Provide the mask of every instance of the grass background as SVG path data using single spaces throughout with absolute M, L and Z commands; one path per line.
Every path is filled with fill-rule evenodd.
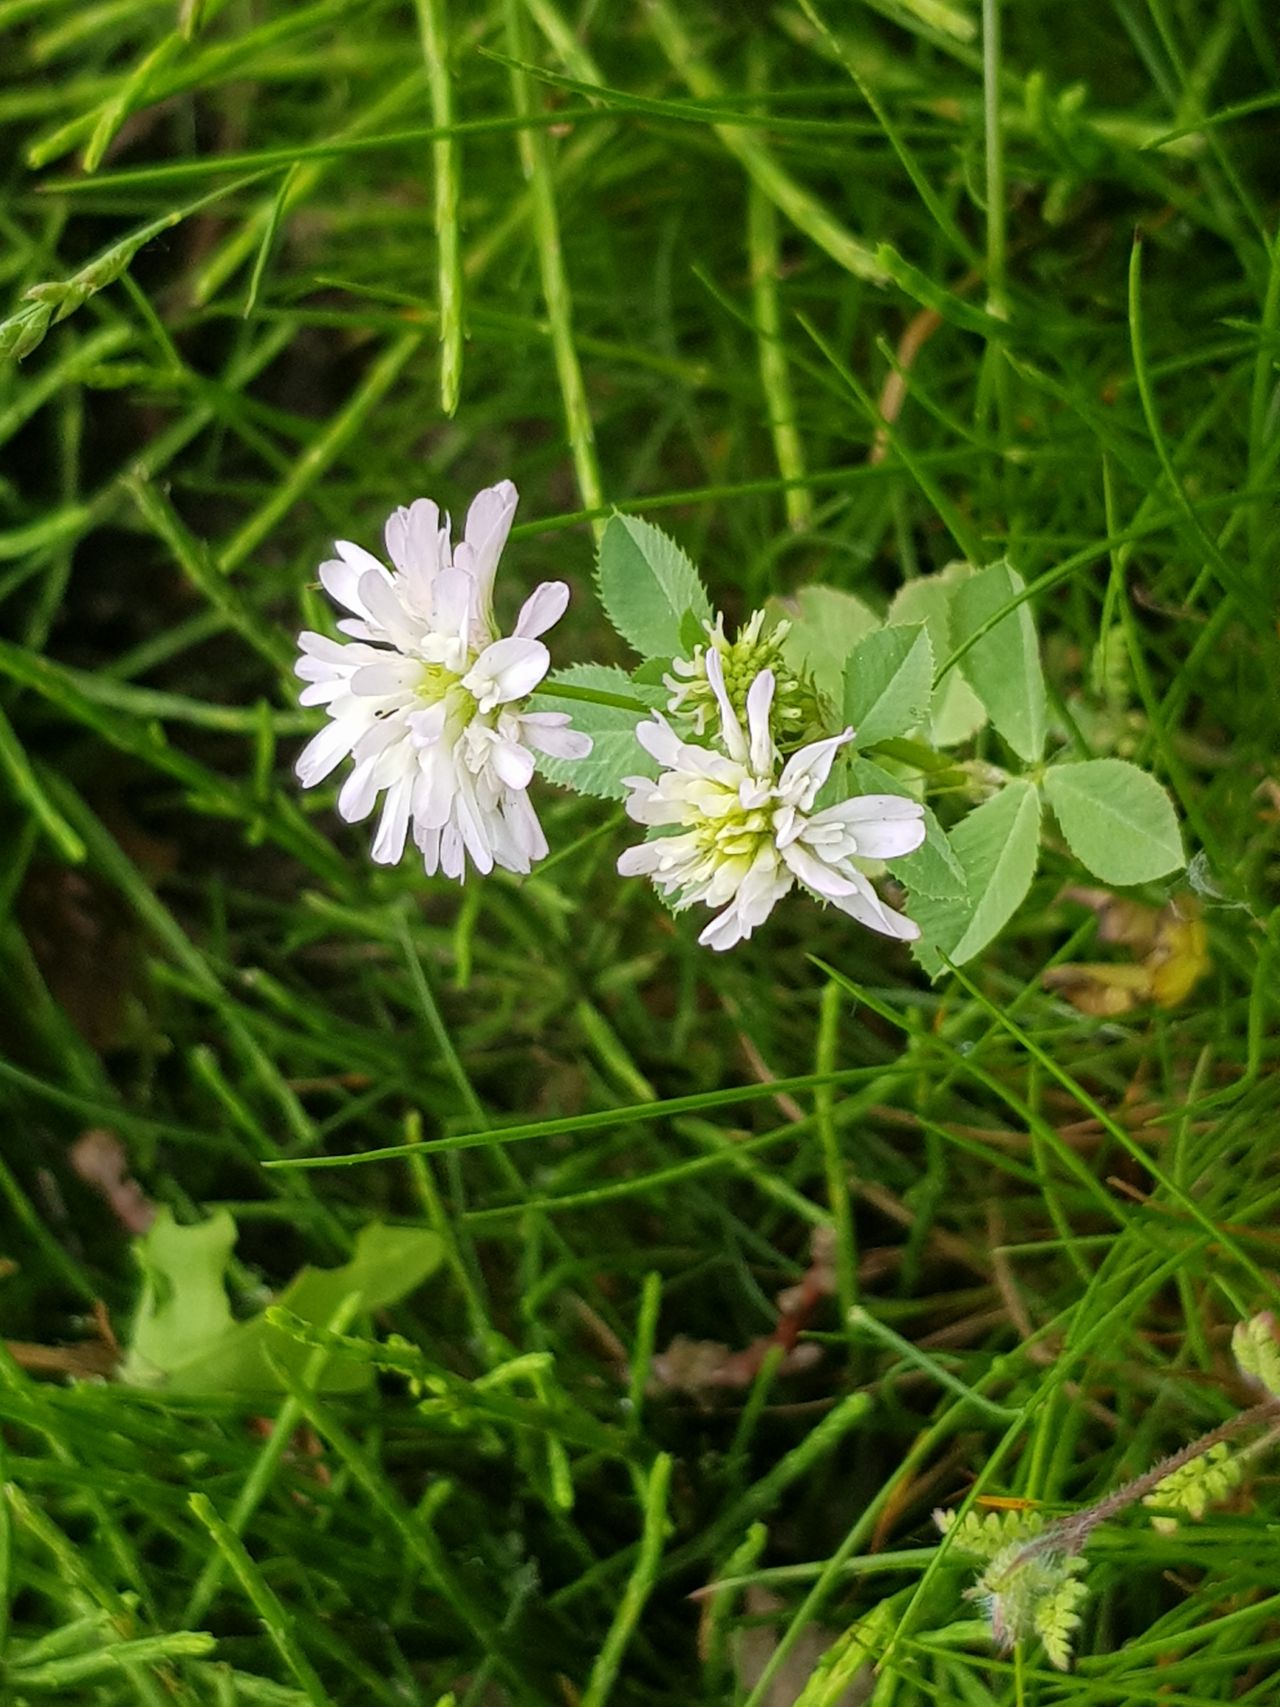
M 1068 1507 L 1099 1495 L 1244 1401 L 1224 1344 L 1235 1319 L 1275 1302 L 1276 624 L 1276 29 L 1258 0 L 876 1 L 854 6 L 327 0 L 306 4 L 2 0 L 5 57 L 0 521 L 0 760 L 7 783 L 0 876 L 5 1334 L 51 1347 L 89 1340 L 96 1300 L 123 1334 L 138 1285 L 124 1229 L 68 1163 L 84 1130 L 117 1133 L 145 1190 L 184 1218 L 229 1203 L 241 1223 L 236 1298 L 246 1308 L 308 1261 L 337 1262 L 370 1218 L 433 1222 L 449 1242 L 447 1269 L 391 1317 L 418 1388 L 389 1375 L 367 1401 L 181 1404 L 3 1364 L 0 1403 L 10 1500 L 0 1530 L 10 1700 L 79 1703 L 598 1703 L 791 1701 L 827 1630 L 876 1614 L 884 1703 L 1273 1701 L 1280 1644 L 1268 1465 L 1233 1508 L 1165 1540 L 1133 1516 L 1098 1538 L 1077 1670 L 990 1651 L 927 1516 L 975 1487 Z M 614 655 L 591 592 L 592 522 L 617 503 L 676 532 L 731 616 L 815 581 L 885 601 L 904 576 L 1006 552 L 1037 585 L 1060 739 L 1148 762 L 1179 800 L 1205 901 L 1213 967 L 1183 1007 L 1097 1021 L 1043 989 L 1049 961 L 1092 957 L 1093 920 L 1060 893 L 1080 873 L 1054 852 L 1015 924 L 964 978 L 925 985 L 904 953 L 798 901 L 723 960 L 614 871 L 621 813 L 542 791 L 555 857 L 529 880 L 450 884 L 373 868 L 326 798 L 298 798 L 289 763 L 314 718 L 295 709 L 291 636 L 325 621 L 313 574 L 335 533 L 375 545 L 386 512 L 422 492 L 452 507 L 504 476 L 523 494 L 498 593 L 510 610 L 545 575 L 575 587 L 556 661 Z M 654 1380 L 654 1357 L 678 1334 L 742 1348 L 770 1330 L 818 1235 L 835 1236 L 844 1302 L 813 1317 L 816 1364 L 690 1393 Z M 263 1170 L 267 1159 L 352 1154 L 421 1135 L 422 1157 L 322 1171 Z M 1112 699 L 1090 686 L 1100 636 L 1129 643 Z M 910 393 L 885 436 L 876 399 L 904 362 Z

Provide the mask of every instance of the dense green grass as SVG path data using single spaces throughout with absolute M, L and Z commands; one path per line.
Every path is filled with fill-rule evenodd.
M 796 1690 L 742 1680 L 742 1628 L 785 1668 L 879 1606 L 877 1704 L 1271 1702 L 1280 1672 L 1271 1475 L 1263 1459 L 1235 1507 L 1165 1539 L 1132 1513 L 1098 1536 L 1076 1671 L 992 1652 L 928 1516 L 974 1488 L 1073 1508 L 1247 1403 L 1225 1347 L 1234 1320 L 1276 1303 L 1275 887 L 1277 700 L 1277 37 L 1259 0 L 871 1 L 864 6 L 417 0 L 186 4 L 183 36 L 171 0 L 0 0 L 6 55 L 3 279 L 12 304 L 0 390 L 2 927 L 4 1331 L 50 1347 L 89 1339 L 95 1299 L 123 1337 L 138 1285 L 125 1230 L 67 1159 L 86 1128 L 118 1133 L 141 1185 L 184 1219 L 228 1203 L 241 1221 L 237 1301 L 256 1306 L 304 1261 L 337 1262 L 370 1218 L 431 1222 L 448 1241 L 446 1268 L 385 1321 L 405 1342 L 367 1401 L 175 1402 L 0 1366 L 8 1505 L 0 1545 L 13 1701 L 256 1703 L 776 1703 Z M 448 882 L 375 869 L 325 798 L 299 798 L 289 766 L 306 730 L 290 670 L 295 631 L 327 621 L 313 576 L 335 533 L 375 545 L 387 511 L 423 492 L 453 507 L 504 476 L 523 494 L 498 593 L 509 611 L 547 574 L 576 588 L 556 660 L 601 655 L 590 524 L 617 503 L 675 532 L 731 615 L 815 581 L 886 599 L 906 575 L 1005 552 L 1038 587 L 1058 739 L 1146 761 L 1179 801 L 1205 905 L 1213 967 L 1182 1007 L 1089 1019 L 1040 983 L 1051 959 L 1095 959 L 1093 917 L 1059 893 L 1080 872 L 1058 851 L 1004 939 L 963 975 L 926 985 L 904 952 L 794 899 L 742 950 L 716 958 L 612 866 L 624 838 L 617 809 L 542 791 L 555 858 L 527 881 Z M 662 1389 L 652 1359 L 677 1335 L 748 1346 L 832 1227 L 848 1327 L 832 1302 L 811 1318 L 817 1361 L 734 1389 Z M 422 1156 L 322 1171 L 264 1169 L 273 1159 L 355 1155 L 411 1136 Z M 877 451 L 877 398 L 903 349 L 910 394 Z M 1128 643 L 1110 701 L 1096 689 L 1099 636 Z

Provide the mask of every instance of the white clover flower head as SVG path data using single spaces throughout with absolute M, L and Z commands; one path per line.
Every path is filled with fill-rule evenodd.
M 718 657 L 728 698 L 739 718 L 745 715 L 747 694 L 756 678 L 765 670 L 772 672 L 775 684 L 772 719 L 784 738 L 797 739 L 804 729 L 818 720 L 815 689 L 786 665 L 781 650 L 792 625 L 784 618 L 767 634 L 763 633 L 766 613 L 759 609 L 743 624 L 733 642 L 726 637 L 723 613 L 717 613 L 714 622 L 703 624 L 708 642 L 695 646 L 691 659 L 677 658 L 672 661 L 672 673 L 664 675 L 663 684 L 670 695 L 666 709 L 671 716 L 686 720 L 699 737 L 715 724 L 719 705 L 708 674 L 708 660 L 713 653 Z
M 748 937 L 796 882 L 819 901 L 829 902 L 870 929 L 901 940 L 914 940 L 920 931 L 913 921 L 885 906 L 853 858 L 887 859 L 904 855 L 920 845 L 925 832 L 921 805 L 890 794 L 854 797 L 815 813 L 813 807 L 840 748 L 854 737 L 851 728 L 798 749 L 782 766 L 769 723 L 776 685 L 772 670 L 761 670 L 746 692 L 746 728 L 729 698 L 718 651 L 706 653 L 707 676 L 718 707 L 722 752 L 683 741 L 659 712 L 637 728 L 637 738 L 663 769 L 658 778 L 627 778 L 627 812 L 636 823 L 671 831 L 626 850 L 617 863 L 621 875 L 646 875 L 680 910 L 698 901 L 719 910 L 697 939 L 705 946 L 724 951 Z
M 338 812 L 349 822 L 363 821 L 384 798 L 371 856 L 377 863 L 398 863 L 411 830 L 427 872 L 462 879 L 468 860 L 482 874 L 496 866 L 524 874 L 548 849 L 527 792 L 537 750 L 573 760 L 591 752 L 591 738 L 570 728 L 566 714 L 527 712 L 522 703 L 544 678 L 551 660 L 540 637 L 564 614 L 570 591 L 563 582 L 543 582 L 526 600 L 511 636 L 500 638 L 495 630 L 492 596 L 495 573 L 519 498 L 513 483 L 505 481 L 480 493 L 469 507 L 462 541 L 451 547 L 449 519 L 427 498 L 396 510 L 386 522 L 385 540 L 393 571 L 355 543 L 337 541 L 337 557 L 320 565 L 322 587 L 349 613 L 338 624 L 348 643 L 302 632 L 296 673 L 305 683 L 300 703 L 325 706 L 329 720 L 297 759 L 296 772 L 304 788 L 316 785 L 350 755 L 355 763 L 338 796 Z

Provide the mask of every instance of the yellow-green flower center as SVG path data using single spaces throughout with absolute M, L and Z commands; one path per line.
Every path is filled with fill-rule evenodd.
M 450 701 L 450 711 L 464 724 L 470 722 L 478 710 L 476 699 L 462 684 L 462 675 L 441 663 L 422 663 L 421 672 L 415 691 L 423 705 L 430 706 L 445 700 Z

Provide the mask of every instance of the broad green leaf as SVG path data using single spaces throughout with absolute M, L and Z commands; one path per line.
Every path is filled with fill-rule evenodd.
M 960 665 L 1000 734 L 1027 763 L 1037 762 L 1043 754 L 1047 716 L 1046 696 L 1038 638 L 1029 602 L 1024 602 L 999 620 L 969 648 Z M 972 575 L 959 586 L 953 600 L 953 644 L 957 648 L 1026 589 L 1022 575 L 1002 561 Z
M 631 775 L 657 776 L 658 765 L 635 740 L 635 728 L 646 714 L 555 695 L 557 682 L 648 702 L 655 696 L 653 686 L 635 682 L 621 669 L 614 666 L 583 664 L 558 671 L 543 684 L 532 701 L 534 710 L 561 711 L 569 713 L 575 728 L 593 737 L 593 750 L 585 759 L 569 760 L 539 754 L 536 761 L 541 774 L 556 783 L 596 798 L 624 799 L 623 778 Z M 665 700 L 665 690 L 657 689 L 658 695 Z
M 923 809 L 926 832 L 924 843 L 911 854 L 896 858 L 886 866 L 894 878 L 905 886 L 913 898 L 918 894 L 965 905 L 968 893 L 966 877 L 948 837 L 930 808 L 926 805 Z M 889 772 L 865 758 L 856 757 L 850 768 L 851 791 L 862 794 L 888 793 L 915 799 L 916 794 L 904 779 Z M 915 918 L 914 899 L 905 910 Z
M 1045 793 L 1072 852 L 1091 873 L 1108 884 L 1134 885 L 1165 876 L 1185 866 L 1185 854 L 1173 804 L 1165 790 L 1148 773 L 1121 759 L 1107 758 L 1051 767 L 1044 776 Z
M 934 662 L 928 631 L 923 624 L 884 627 L 867 634 L 857 645 L 847 660 L 844 677 L 843 710 L 845 721 L 854 728 L 857 746 L 862 749 L 917 728 L 927 717 L 931 699 Z
M 690 612 L 698 624 L 712 619 L 710 600 L 691 561 L 671 538 L 649 523 L 634 517 L 614 514 L 606 526 L 600 542 L 597 570 L 600 599 L 614 627 L 643 657 L 684 655 L 687 649 L 683 637 Z
M 235 1220 L 225 1210 L 201 1224 L 185 1226 L 174 1223 L 170 1210 L 162 1208 L 148 1233 L 134 1243 L 143 1274 L 143 1287 L 120 1377 L 123 1382 L 182 1395 L 249 1395 L 281 1389 L 271 1362 L 300 1375 L 309 1358 L 309 1350 L 258 1315 L 239 1322 L 232 1316 L 225 1289 L 225 1271 L 236 1236 Z M 324 1327 L 347 1297 L 359 1292 L 363 1315 L 404 1298 L 438 1267 L 444 1250 L 438 1235 L 420 1228 L 392 1228 L 373 1222 L 359 1232 L 351 1261 L 335 1269 L 302 1268 L 276 1300 L 309 1323 Z M 336 1354 L 327 1362 L 318 1385 L 321 1392 L 355 1392 L 365 1389 L 373 1379 L 370 1366 Z
M 922 895 L 967 905 L 968 889 L 966 874 L 947 834 L 942 828 L 932 810 L 926 806 L 924 810 L 926 833 L 924 842 L 912 853 L 893 861 L 891 868 L 894 877 L 904 884 L 911 896 Z M 912 914 L 912 907 L 909 903 L 907 911 Z
M 950 845 L 964 873 L 968 891 L 968 899 L 914 895 L 909 911 L 924 933 L 916 948 L 917 958 L 933 976 L 943 969 L 939 949 L 957 964 L 964 964 L 988 945 L 1018 909 L 1029 888 L 1037 864 L 1040 828 L 1040 807 L 1037 789 L 1026 780 L 1015 780 L 970 813 L 950 833 Z
M 845 664 L 854 647 L 865 635 L 880 626 L 880 618 L 862 599 L 838 589 L 818 585 L 803 588 L 796 595 L 769 601 L 767 607 L 773 616 L 786 619 L 792 626 L 781 647 L 785 662 L 795 671 L 809 673 L 821 693 L 837 708 L 842 704 Z
M 968 564 L 956 562 L 939 573 L 910 580 L 900 588 L 891 605 L 887 620 L 891 626 L 923 622 L 929 633 L 936 668 L 953 652 L 951 605 L 955 592 L 973 572 Z M 973 737 L 987 721 L 986 709 L 957 668 L 950 671 L 933 694 L 927 733 L 934 747 L 954 746 Z

